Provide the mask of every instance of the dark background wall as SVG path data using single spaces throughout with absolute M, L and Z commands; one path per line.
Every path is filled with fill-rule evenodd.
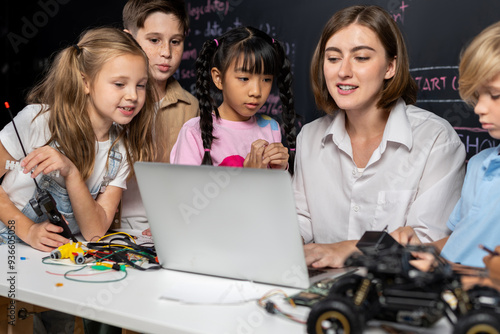
M 457 82 L 459 55 L 464 45 L 485 27 L 500 19 L 500 0 L 376 0 L 370 1 L 320 0 L 192 0 L 185 3 L 191 19 L 191 31 L 186 41 L 184 59 L 176 76 L 187 91 L 194 92 L 194 60 L 204 40 L 218 36 L 228 29 L 242 25 L 251 25 L 261 29 L 286 44 L 288 54 L 293 63 L 297 111 L 302 117 L 299 125 L 309 122 L 323 114 L 316 110 L 309 82 L 309 66 L 312 54 L 324 25 L 335 11 L 344 7 L 360 3 L 375 4 L 387 9 L 403 31 L 409 51 L 411 72 L 420 87 L 417 105 L 432 111 L 445 118 L 453 125 L 465 144 L 469 157 L 485 148 L 498 145 L 498 141 L 491 138 L 482 129 L 471 109 L 461 101 L 457 91 Z M 2 42 L 0 58 L 0 101 L 9 100 L 14 113 L 24 107 L 24 98 L 28 89 L 40 78 L 40 74 L 49 62 L 51 54 L 61 48 L 76 42 L 80 33 L 87 27 L 110 25 L 121 27 L 121 10 L 126 0 L 84 0 L 38 0 L 24 1 L 4 0 L 0 5 L 1 14 L 0 33 Z M 273 91 L 263 109 L 265 113 L 279 117 L 281 111 L 277 92 Z M 0 127 L 7 123 L 9 119 L 2 102 L 0 110 Z

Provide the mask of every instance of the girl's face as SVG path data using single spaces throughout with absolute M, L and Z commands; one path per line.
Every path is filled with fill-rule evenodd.
M 477 97 L 478 99 L 474 109 L 475 113 L 479 116 L 479 120 L 484 130 L 485 128 L 493 138 L 500 139 L 500 74 L 497 74 L 493 79 L 480 87 L 477 92 Z
M 89 101 L 88 110 L 92 125 L 97 134 L 100 129 L 103 135 L 107 133 L 113 122 L 120 124 L 128 124 L 139 112 L 142 108 L 144 104 L 146 96 L 146 84 L 148 79 L 147 66 L 146 62 L 143 57 L 136 55 L 128 54 L 113 58 L 104 64 L 102 68 L 90 86 L 86 79 L 86 92 L 89 96 Z
M 230 64 L 223 78 L 220 71 L 216 68 L 212 68 L 212 78 L 217 88 L 221 90 L 223 94 L 223 102 L 219 108 L 221 118 L 233 121 L 245 121 L 258 112 L 258 111 L 265 103 L 271 91 L 273 80 L 273 75 L 260 74 L 245 72 L 242 67 L 243 60 L 237 59 Z
M 326 44 L 323 68 L 327 87 L 330 94 L 341 110 L 366 112 L 375 109 L 383 88 L 384 80 L 392 78 L 395 74 L 396 60 L 388 60 L 383 46 L 376 34 L 369 28 L 356 24 L 351 24 L 332 35 Z

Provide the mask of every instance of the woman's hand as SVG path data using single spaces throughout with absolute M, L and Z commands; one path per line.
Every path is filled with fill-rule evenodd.
M 400 227 L 398 228 L 389 234 L 396 240 L 396 241 L 402 245 L 408 245 L 406 244 L 414 245 L 418 245 L 422 244 L 422 243 L 416 234 L 415 230 L 410 226 L 403 226 L 405 227 Z
M 24 169 L 25 174 L 29 173 L 33 170 L 31 177 L 36 178 L 40 173 L 47 174 L 58 170 L 63 177 L 66 178 L 74 173 L 79 173 L 75 165 L 64 155 L 52 147 L 47 145 L 36 149 L 27 155 L 20 164 Z
M 330 244 L 317 244 L 313 243 L 304 245 L 304 248 L 306 263 L 308 267 L 319 268 L 329 267 L 336 268 L 344 267 L 345 260 L 354 252 L 359 251 L 356 247 L 357 240 L 351 240 Z
M 288 161 L 289 157 L 288 150 L 282 143 L 271 143 L 265 147 L 263 158 L 263 163 L 264 163 L 274 169 L 280 169 L 285 170 L 288 165 Z

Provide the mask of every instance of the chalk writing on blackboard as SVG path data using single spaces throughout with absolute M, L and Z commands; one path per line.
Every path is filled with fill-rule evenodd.
M 225 1 L 213 0 L 215 1 L 208 0 L 206 5 L 194 6 L 190 3 L 188 3 L 187 8 L 188 15 L 196 21 L 200 19 L 203 15 L 213 13 L 221 15 L 227 15 L 229 11 L 230 6 L 229 1 Z
M 458 94 L 458 66 L 434 66 L 432 67 L 411 68 L 410 71 L 418 86 L 419 92 L 419 98 L 417 103 L 422 102 L 444 103 L 455 102 L 462 102 Z
M 409 0 L 405 1 L 401 1 L 393 0 L 388 2 L 388 10 L 389 12 L 392 16 L 395 22 L 399 22 L 404 25 L 405 11 L 411 5 L 407 4 Z
M 206 5 L 194 6 L 190 3 L 188 3 L 187 11 L 189 16 L 193 18 L 197 22 L 203 15 L 207 14 L 214 13 L 218 16 L 220 21 L 223 21 L 225 16 L 227 16 L 229 12 L 231 12 L 243 2 L 243 0 L 231 0 L 227 1 L 213 0 L 207 0 Z
M 468 160 L 474 155 L 485 149 L 498 146 L 500 143 L 499 141 L 491 137 L 486 131 L 482 129 L 472 128 L 455 128 L 459 136 L 464 144 L 467 154 Z

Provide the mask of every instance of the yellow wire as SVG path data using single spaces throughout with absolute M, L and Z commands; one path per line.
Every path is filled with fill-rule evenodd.
M 101 241 L 103 239 L 111 236 L 120 234 L 121 235 L 125 235 L 129 237 L 134 243 L 136 243 L 135 238 L 129 234 L 125 232 L 116 232 L 114 233 L 108 234 L 103 236 L 97 240 L 97 242 Z
M 122 247 L 124 249 L 134 250 L 134 249 L 128 246 L 121 244 L 106 244 L 102 245 L 99 245 L 104 248 L 115 247 Z M 96 250 L 91 249 L 94 251 Z
M 94 266 L 95 265 L 104 266 L 110 268 L 112 268 L 112 264 L 104 262 L 95 262 Z

